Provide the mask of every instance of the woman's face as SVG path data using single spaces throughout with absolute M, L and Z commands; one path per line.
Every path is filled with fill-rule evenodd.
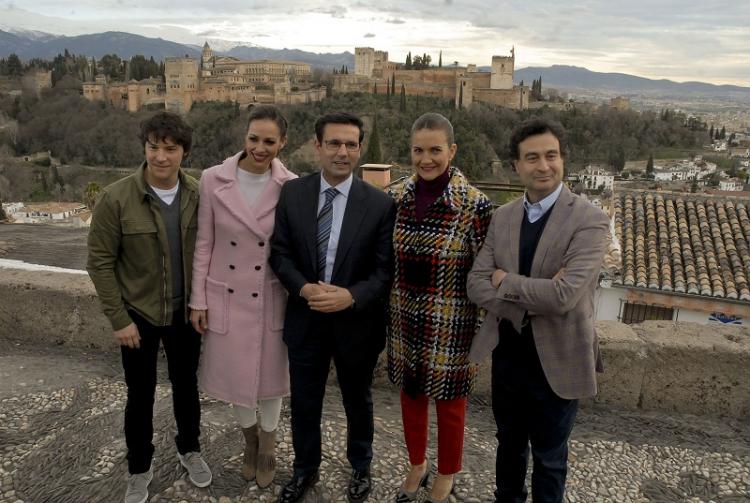
M 250 122 L 245 140 L 246 165 L 250 172 L 262 173 L 268 170 L 272 159 L 276 157 L 285 144 L 286 139 L 281 137 L 279 128 L 275 121 L 268 119 L 258 119 Z
M 455 155 L 457 148 L 456 143 L 449 145 L 447 135 L 443 130 L 422 129 L 417 131 L 412 135 L 411 142 L 411 162 L 419 177 L 427 181 L 434 180 L 444 173 L 450 165 L 451 161 Z

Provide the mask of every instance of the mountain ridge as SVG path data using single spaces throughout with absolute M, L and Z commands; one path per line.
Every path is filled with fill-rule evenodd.
M 61 36 L 35 31 L 21 30 L 5 31 L 0 28 L 0 58 L 15 52 L 23 60 L 34 58 L 52 59 L 66 50 L 72 53 L 100 58 L 106 54 L 115 54 L 126 59 L 139 54 L 159 60 L 169 57 L 185 55 L 200 57 L 202 47 L 123 32 L 106 32 L 74 36 Z M 563 90 L 584 90 L 604 93 L 629 95 L 638 94 L 681 97 L 712 96 L 750 100 L 750 87 L 731 85 L 720 85 L 696 81 L 677 82 L 666 79 L 651 79 L 623 73 L 596 72 L 582 67 L 570 65 L 553 65 L 549 67 L 530 67 L 520 68 L 515 71 L 515 82 L 529 84 L 541 76 L 544 88 L 557 88 Z M 351 72 L 354 68 L 354 55 L 347 51 L 340 53 L 316 53 L 294 49 L 271 49 L 245 42 L 226 51 L 214 51 L 216 55 L 252 60 L 259 59 L 291 60 L 310 64 L 314 68 L 330 70 L 347 66 Z

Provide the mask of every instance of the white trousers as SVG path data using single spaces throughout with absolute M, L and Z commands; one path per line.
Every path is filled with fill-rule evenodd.
M 242 428 L 249 428 L 257 424 L 257 413 L 260 412 L 260 426 L 263 431 L 269 432 L 277 430 L 282 403 L 282 397 L 269 399 L 259 400 L 257 403 L 257 407 L 253 408 L 235 404 L 232 404 L 232 408 L 236 417 Z

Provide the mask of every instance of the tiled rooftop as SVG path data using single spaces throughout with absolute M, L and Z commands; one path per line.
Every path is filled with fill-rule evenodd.
M 664 291 L 712 297 L 750 301 L 750 290 L 748 282 L 750 275 L 750 199 L 702 196 L 635 190 L 625 190 L 615 194 L 615 232 L 621 244 L 622 254 L 622 268 L 615 282 L 620 284 Z

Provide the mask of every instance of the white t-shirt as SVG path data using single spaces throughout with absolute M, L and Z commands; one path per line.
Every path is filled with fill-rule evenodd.
M 249 208 L 252 208 L 264 189 L 271 176 L 271 171 L 270 169 L 261 174 L 257 174 L 249 172 L 238 167 L 237 170 L 237 180 L 241 193 L 242 193 Z
M 176 185 L 170 189 L 161 189 L 150 185 L 151 188 L 158 197 L 167 205 L 171 205 L 175 198 L 179 190 L 179 179 Z

